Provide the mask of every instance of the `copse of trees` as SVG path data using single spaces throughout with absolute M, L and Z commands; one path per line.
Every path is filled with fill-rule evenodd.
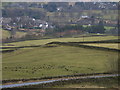
M 42 7 L 50 12 L 55 12 L 57 9 L 57 5 L 53 3 L 49 4 L 42 5 L 44 6 Z
M 2 16 L 7 18 L 10 17 L 18 17 L 27 16 L 37 19 L 41 19 L 45 18 L 46 13 L 45 9 L 44 11 L 40 9 L 24 8 L 25 9 L 21 8 L 5 8 L 7 9 L 2 9 Z
M 98 25 L 94 25 L 90 26 L 84 28 L 84 30 L 90 33 L 105 33 L 105 29 L 104 26 L 103 21 L 100 21 Z
M 54 30 L 54 32 L 62 32 L 70 30 L 78 30 L 83 31 L 84 29 L 85 28 L 81 25 L 67 25 L 63 27 L 57 26 L 56 27 Z
M 105 33 L 105 29 L 104 26 L 103 21 L 100 21 L 98 25 L 93 25 L 85 27 L 84 27 L 81 25 L 67 25 L 63 27 L 57 26 L 55 27 L 57 28 L 54 28 L 53 32 L 62 32 L 70 30 L 76 30 L 85 31 L 91 33 Z

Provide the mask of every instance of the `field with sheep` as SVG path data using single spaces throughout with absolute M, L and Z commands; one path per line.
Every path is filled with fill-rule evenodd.
M 83 73 L 95 73 L 112 72 L 116 72 L 117 70 L 118 53 L 116 52 L 104 51 L 100 50 L 88 49 L 78 47 L 66 46 L 56 45 L 58 46 L 49 47 L 45 47 L 27 48 L 22 48 L 17 50 L 13 52 L 3 53 L 3 61 L 2 59 L 3 67 L 3 80 L 6 79 L 13 79 L 32 78 L 38 78 L 52 76 L 67 75 L 71 75 Z
M 116 51 L 110 51 L 100 50 L 88 48 L 79 47 L 62 45 L 55 44 L 47 45 L 47 43 L 52 42 L 83 42 L 83 38 L 60 38 L 56 39 L 52 39 L 36 40 L 23 41 L 19 42 L 8 43 L 4 43 L 1 50 L 5 52 L 4 54 L 3 52 L 2 58 L 3 80 L 16 79 L 22 79 L 39 78 L 53 76 L 70 75 L 81 74 L 86 73 L 84 74 L 91 73 L 101 73 L 108 72 L 113 73 L 117 72 L 118 67 L 118 52 Z M 84 37 L 84 41 L 95 41 L 110 40 L 114 40 L 119 38 L 116 36 L 99 36 L 97 37 Z M 41 45 L 36 47 L 31 47 L 35 45 Z M 113 47 L 117 45 L 112 45 Z

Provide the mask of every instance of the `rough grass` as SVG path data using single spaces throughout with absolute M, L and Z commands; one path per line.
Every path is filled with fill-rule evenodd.
M 95 79 L 81 80 L 83 81 L 79 80 L 74 81 L 74 83 L 70 82 L 61 84 L 60 85 L 56 85 L 50 88 L 120 88 L 118 85 L 118 77 L 114 77 L 110 78 L 103 78 Z
M 118 39 L 118 36 L 99 36 L 97 37 L 88 37 L 74 38 L 61 38 L 51 39 L 37 40 L 31 40 L 18 42 L 4 44 L 4 45 L 8 45 L 9 44 L 9 45 L 22 46 L 27 46 L 38 45 L 42 45 L 46 44 L 50 42 L 58 42 L 56 41 L 63 42 L 77 42 L 90 41 L 96 41 L 107 40 L 111 40 Z
M 16 33 L 15 37 L 20 38 L 26 35 L 26 32 L 18 32 L 20 31 L 16 32 Z
M 99 50 L 86 49 L 77 47 L 65 46 L 59 46 L 57 47 L 42 47 L 36 48 L 20 49 L 16 51 L 8 53 L 3 53 L 3 75 L 3 79 L 10 79 L 31 78 L 52 76 L 63 75 L 71 75 L 81 73 L 99 73 L 111 71 L 111 67 L 110 69 L 109 67 L 111 63 L 108 63 L 109 59 L 111 62 L 114 58 L 117 62 L 118 58 L 118 53 L 116 52 L 105 51 Z M 112 73 L 114 70 L 115 69 L 112 69 Z M 113 59 L 111 59 L 112 57 Z

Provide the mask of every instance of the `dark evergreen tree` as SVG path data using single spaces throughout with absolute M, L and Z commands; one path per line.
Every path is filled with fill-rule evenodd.
M 98 25 L 97 28 L 97 33 L 104 33 L 105 31 L 103 20 L 101 20 Z

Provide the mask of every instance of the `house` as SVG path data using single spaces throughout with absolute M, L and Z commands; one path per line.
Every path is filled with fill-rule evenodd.
M 3 18 L 1 19 L 2 25 L 6 25 L 8 24 L 13 20 L 11 18 Z
M 36 27 L 46 30 L 44 29 L 48 28 L 49 25 L 48 22 L 40 20 L 41 19 L 36 19 L 34 22 L 34 27 Z
M 81 16 L 82 19 L 88 19 L 90 17 L 86 15 L 85 16 Z

